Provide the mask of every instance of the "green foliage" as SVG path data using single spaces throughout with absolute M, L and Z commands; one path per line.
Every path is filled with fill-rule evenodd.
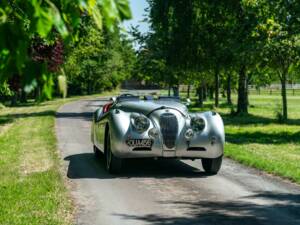
M 131 43 L 123 37 L 116 31 L 112 33 L 108 31 L 101 31 L 97 29 L 90 23 L 84 30 L 79 42 L 71 48 L 64 67 L 69 83 L 70 93 L 73 94 L 92 93 L 96 91 L 110 90 L 115 88 L 124 80 L 128 78 L 131 74 L 135 57 Z
M 286 95 L 284 89 L 285 83 L 299 79 L 300 44 L 300 2 L 293 0 L 289 1 L 283 0 L 274 1 L 262 0 L 227 0 L 223 1 L 209 0 L 167 0 L 148 0 L 150 6 L 149 15 L 149 22 L 152 29 L 145 35 L 140 35 L 134 28 L 133 33 L 137 40 L 142 43 L 138 58 L 143 66 L 137 68 L 140 74 L 157 81 L 172 85 L 180 83 L 192 83 L 196 85 L 214 86 L 217 105 L 218 90 L 220 86 L 231 88 L 229 84 L 224 84 L 229 76 L 233 79 L 238 81 L 238 113 L 247 113 L 248 107 L 247 87 L 249 83 L 258 86 L 263 86 L 279 80 L 282 84 L 283 108 L 283 116 L 287 117 Z M 220 79 L 223 83 L 221 86 L 218 82 Z
M 67 96 L 67 78 L 64 72 L 64 70 L 62 70 L 62 74 L 58 76 L 58 83 L 59 91 L 63 98 L 66 98 Z
M 44 95 L 48 98 L 51 97 L 52 89 L 52 76 L 54 75 L 49 73 L 46 67 L 42 67 L 43 69 L 36 69 L 37 64 L 33 62 L 31 55 L 29 51 L 35 37 L 42 38 L 50 43 L 56 40 L 59 35 L 64 41 L 67 46 L 72 39 L 77 40 L 78 30 L 84 18 L 89 17 L 93 18 L 98 29 L 102 30 L 102 23 L 107 28 L 112 30 L 115 24 L 123 20 L 131 17 L 131 13 L 128 4 L 128 0 L 77 0 L 73 1 L 65 0 L 28 0 L 24 1 L 18 0 L 4 0 L 0 2 L 0 84 L 9 78 L 16 75 L 21 76 L 22 80 L 26 84 L 37 78 L 40 82 L 37 83 L 43 86 Z
M 263 63 L 270 68 L 279 79 L 282 87 L 282 114 L 283 120 L 287 120 L 288 116 L 287 109 L 286 83 L 290 80 L 292 80 L 297 77 L 299 61 L 300 61 L 300 11 L 299 9 L 300 5 L 298 1 L 288 1 L 280 0 L 275 2 L 266 1 L 266 7 L 264 20 L 257 27 L 257 34 L 259 37 L 263 37 L 264 41 L 263 52 L 262 50 Z
M 2 83 L 4 84 L 0 84 L 0 94 L 1 98 L 6 98 L 12 96 L 13 94 L 9 87 L 9 84 L 8 86 L 7 82 Z
M 234 68 L 238 68 L 241 63 L 255 65 L 258 60 L 256 56 L 259 52 L 258 39 L 253 34 L 262 12 L 260 8 L 261 4 L 257 1 L 214 1 L 206 0 L 202 1 L 190 0 L 167 1 L 159 0 L 149 0 L 150 10 L 149 17 L 149 21 L 151 25 L 151 32 L 143 36 L 139 34 L 134 30 L 135 37 L 143 43 L 142 47 L 147 53 L 149 62 L 153 62 L 153 66 L 158 61 L 165 63 L 164 73 L 167 78 L 163 80 L 174 83 L 187 81 L 187 74 L 191 81 L 195 79 L 205 80 L 206 84 L 214 81 L 213 75 L 222 71 Z M 145 51 L 140 51 L 143 55 Z

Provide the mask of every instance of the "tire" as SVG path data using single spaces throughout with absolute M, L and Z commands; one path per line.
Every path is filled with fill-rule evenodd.
M 206 173 L 214 175 L 215 174 L 217 174 L 221 167 L 222 161 L 223 156 L 220 156 L 220 157 L 212 159 L 204 158 L 202 159 L 202 163 L 203 169 L 204 169 Z
M 101 158 L 103 155 L 101 151 L 94 145 L 93 148 L 94 154 L 96 158 Z
M 105 158 L 106 168 L 109 173 L 113 174 L 117 174 L 121 172 L 122 166 L 122 159 L 114 156 L 111 150 L 111 143 L 110 136 L 109 132 L 107 132 L 106 141 Z

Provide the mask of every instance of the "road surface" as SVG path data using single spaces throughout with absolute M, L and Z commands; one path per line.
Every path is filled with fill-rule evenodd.
M 292 184 L 281 179 L 267 175 L 254 169 L 247 168 L 226 158 L 219 174 L 215 176 L 208 176 L 203 172 L 200 160 L 193 161 L 187 160 L 133 160 L 127 161 L 123 173 L 117 177 L 109 174 L 105 171 L 104 160 L 94 158 L 90 134 L 91 117 L 94 110 L 105 103 L 105 99 L 96 99 L 94 100 L 85 100 L 69 103 L 60 108 L 57 114 L 56 129 L 59 147 L 64 161 L 65 174 L 68 180 L 70 190 L 76 206 L 75 223 L 82 225 L 100 225 L 151 224 L 157 225 L 198 224 L 226 224 L 258 225 L 262 224 L 281 225 L 295 225 L 300 224 L 300 190 L 299 186 Z

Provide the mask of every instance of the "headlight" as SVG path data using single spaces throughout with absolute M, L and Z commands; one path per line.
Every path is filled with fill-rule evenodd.
M 137 131 L 141 133 L 146 131 L 149 127 L 150 126 L 150 122 L 148 118 L 142 115 L 137 115 L 139 116 L 134 116 L 131 120 L 132 124 Z
M 191 119 L 191 123 L 192 129 L 196 132 L 202 132 L 200 131 L 204 130 L 205 126 L 205 122 L 204 119 L 203 119 L 200 117 L 192 117 Z
M 192 139 L 194 135 L 194 131 L 192 129 L 188 129 L 185 134 L 185 138 L 188 140 L 191 140 Z

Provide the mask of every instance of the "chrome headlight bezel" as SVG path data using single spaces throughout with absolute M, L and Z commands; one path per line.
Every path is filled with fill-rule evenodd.
M 206 125 L 205 121 L 202 117 L 196 116 L 192 117 L 191 118 L 191 126 L 193 130 L 193 131 L 198 132 L 198 133 L 203 131 L 205 129 Z
M 145 116 L 141 114 L 137 114 L 139 115 L 132 115 L 131 118 L 131 123 L 134 128 L 137 132 L 142 133 L 148 130 L 150 126 L 150 120 Z

